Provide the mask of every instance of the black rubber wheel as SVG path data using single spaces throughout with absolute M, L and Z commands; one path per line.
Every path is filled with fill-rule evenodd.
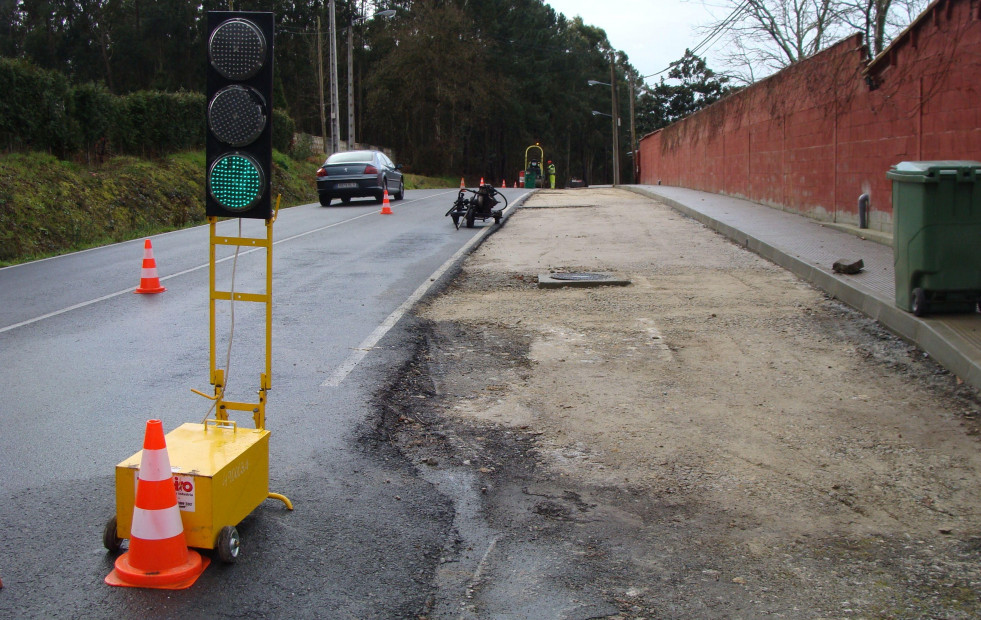
M 330 205 L 332 198 L 329 194 L 324 193 L 320 193 L 319 198 L 320 204 L 325 207 Z
M 404 181 L 400 181 L 398 191 L 394 194 L 393 199 L 396 200 L 402 200 L 404 197 Z
M 117 521 L 116 516 L 112 516 L 107 523 L 104 529 L 103 536 L 103 544 L 106 549 L 111 552 L 118 552 L 122 544 L 122 539 L 118 536 Z
M 474 228 L 475 224 L 475 216 L 474 209 L 471 207 L 466 214 L 466 224 L 467 228 Z
M 341 200 L 342 204 L 347 205 L 349 205 L 351 201 L 351 198 L 349 197 L 342 197 Z
M 912 313 L 919 318 L 927 314 L 928 308 L 928 304 L 925 291 L 921 288 L 917 288 L 912 291 L 911 302 Z
M 224 526 L 220 531 L 217 544 L 215 548 L 220 560 L 225 563 L 235 563 L 240 553 L 240 538 L 236 528 L 231 526 Z

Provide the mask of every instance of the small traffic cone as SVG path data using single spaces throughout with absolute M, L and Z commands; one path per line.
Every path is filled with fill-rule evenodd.
M 390 207 L 389 196 L 386 188 L 384 192 L 383 201 L 383 207 L 379 214 L 393 214 L 393 213 Z
M 513 188 L 518 188 L 518 183 L 517 180 L 514 184 Z
M 465 178 L 461 177 L 460 189 L 464 189 L 465 188 L 465 184 L 464 179 Z
M 507 180 L 502 180 L 502 188 L 507 188 L 506 181 Z
M 146 239 L 145 242 L 140 286 L 133 292 L 143 294 L 153 294 L 162 292 L 166 290 L 160 283 L 156 266 L 155 260 L 152 253 L 152 247 L 150 239 Z
M 161 420 L 148 420 L 137 483 L 129 550 L 115 560 L 115 567 L 104 580 L 111 586 L 137 587 L 176 590 L 190 587 L 211 561 L 187 547 Z
M 482 176 L 480 180 L 480 185 L 481 187 L 485 184 L 484 179 Z

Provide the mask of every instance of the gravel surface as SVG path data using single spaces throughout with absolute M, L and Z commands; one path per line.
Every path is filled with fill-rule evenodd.
M 903 617 L 981 617 L 981 530 L 978 526 L 981 400 L 976 392 L 872 321 L 656 201 L 613 189 L 538 192 L 470 257 L 448 289 L 418 310 L 418 352 L 384 396 L 384 432 L 457 507 L 456 537 L 448 542 L 426 614 L 432 617 Z M 539 289 L 537 274 L 559 271 L 615 273 L 632 281 L 627 287 Z

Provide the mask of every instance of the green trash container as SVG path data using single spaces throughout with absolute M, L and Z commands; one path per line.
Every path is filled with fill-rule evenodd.
M 532 189 L 536 188 L 537 175 L 537 171 L 529 169 L 525 171 L 525 188 Z
M 920 317 L 930 312 L 974 312 L 981 297 L 981 187 L 978 182 L 981 175 L 981 161 L 924 161 L 900 163 L 887 172 L 887 178 L 892 179 L 894 259 L 897 306 Z

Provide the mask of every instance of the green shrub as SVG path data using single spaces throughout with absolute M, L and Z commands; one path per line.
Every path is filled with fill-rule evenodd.
M 67 79 L 60 73 L 43 70 L 25 61 L 5 58 L 0 58 L 0 92 L 4 93 L 0 100 L 0 146 L 8 150 L 32 149 L 49 151 L 62 155 L 72 152 L 70 124 L 73 103 Z
M 285 112 L 279 109 L 273 109 L 272 122 L 272 143 L 273 149 L 286 153 L 291 152 L 293 137 L 295 130 L 295 123 Z

